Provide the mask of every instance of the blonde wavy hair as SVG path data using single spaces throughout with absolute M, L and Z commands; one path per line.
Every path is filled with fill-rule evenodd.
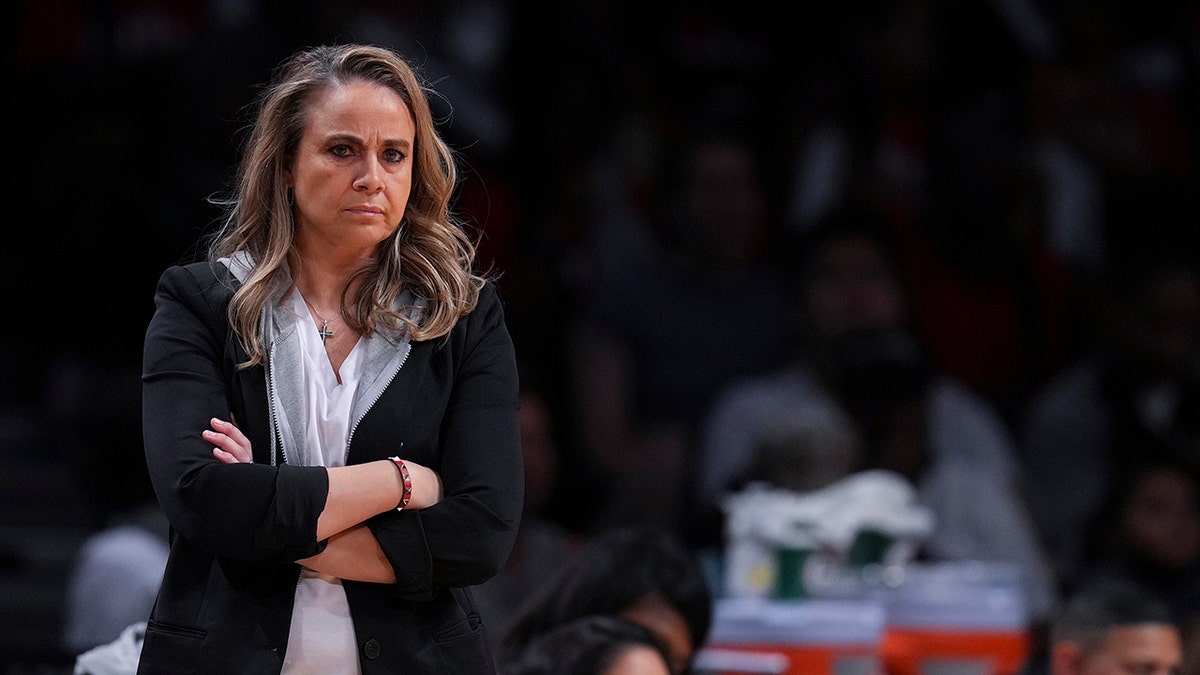
M 476 243 L 449 207 L 457 181 L 456 155 L 438 134 L 428 97 L 434 94 L 402 56 L 388 49 L 370 45 L 348 44 L 313 47 L 296 53 L 280 65 L 256 101 L 256 114 L 236 175 L 233 197 L 218 202 L 226 210 L 222 224 L 207 247 L 210 261 L 242 252 L 249 253 L 256 266 L 234 294 L 228 308 L 230 322 L 250 356 L 244 367 L 265 362 L 260 322 L 263 307 L 288 289 L 292 278 L 288 263 L 296 228 L 285 177 L 302 137 L 309 102 L 326 89 L 358 80 L 389 87 L 406 103 L 415 123 L 412 190 L 399 227 L 380 246 L 374 263 L 356 274 L 363 282 L 353 297 L 346 298 L 345 323 L 366 336 L 385 326 L 409 331 L 414 340 L 436 339 L 449 333 L 456 321 L 475 307 L 486 276 L 475 272 Z M 418 324 L 407 319 L 395 301 L 407 289 L 428 302 Z

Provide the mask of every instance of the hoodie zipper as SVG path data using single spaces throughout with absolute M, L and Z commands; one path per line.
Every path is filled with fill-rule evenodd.
M 275 378 L 275 360 L 276 344 L 272 342 L 270 349 L 267 371 L 268 399 L 268 408 L 271 422 L 272 436 L 270 451 L 270 463 L 272 467 L 277 466 L 277 449 L 281 454 L 283 450 L 281 439 L 281 432 L 279 428 Z
M 406 363 L 408 357 L 412 349 L 411 341 L 408 341 L 404 352 L 400 359 L 400 362 L 383 385 L 377 389 L 378 392 L 363 409 L 361 414 L 357 416 L 352 425 L 348 434 L 342 463 L 344 465 L 348 463 L 348 457 L 351 444 L 356 431 L 363 418 L 370 411 L 394 380 Z

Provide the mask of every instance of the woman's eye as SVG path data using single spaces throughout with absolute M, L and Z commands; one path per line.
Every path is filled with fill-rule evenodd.
M 384 151 L 384 159 L 389 162 L 394 162 L 396 163 L 401 162 L 407 157 L 404 153 L 395 149 L 389 149 Z
M 347 145 L 335 145 L 330 148 L 330 153 L 337 157 L 346 157 L 352 155 L 352 149 Z

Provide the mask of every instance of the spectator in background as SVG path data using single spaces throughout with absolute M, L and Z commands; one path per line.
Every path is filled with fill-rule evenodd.
M 785 220 L 790 231 L 798 236 L 809 232 L 829 217 L 857 203 L 880 209 L 889 221 L 910 221 L 920 207 L 930 158 L 932 137 L 947 89 L 944 74 L 950 54 L 945 36 L 951 26 L 935 0 L 882 4 L 865 13 L 848 9 L 838 22 L 813 37 L 825 48 L 807 56 L 820 64 L 800 74 L 789 99 L 791 138 Z
M 740 401 L 744 413 L 755 416 L 751 451 L 752 457 L 743 470 L 728 476 L 705 476 L 705 496 L 711 498 L 710 489 L 718 494 L 727 490 L 738 490 L 755 483 L 764 484 L 801 493 L 826 487 L 855 471 L 862 463 L 862 441 L 855 423 L 836 401 L 829 400 L 824 392 L 813 391 L 810 399 L 797 406 L 778 407 L 779 399 L 767 392 L 761 401 L 748 396 Z
M 523 511 L 516 540 L 504 567 L 491 579 L 473 589 L 477 608 L 487 627 L 494 653 L 515 619 L 513 609 L 537 592 L 566 565 L 582 543 L 582 537 L 555 517 L 553 510 L 555 493 L 559 487 L 560 463 L 559 433 L 542 380 L 527 363 L 521 374 L 521 390 L 520 424 L 525 482 Z
M 802 243 L 802 265 L 795 309 L 801 329 L 792 363 L 770 375 L 744 379 L 725 390 L 709 414 L 700 464 L 705 469 L 695 490 L 698 512 L 712 515 L 717 501 L 752 463 L 759 438 L 791 413 L 833 404 L 850 420 L 861 447 L 851 470 L 875 468 L 892 470 L 911 482 L 921 503 L 934 513 L 934 534 L 922 545 L 921 556 L 928 560 L 979 560 L 1012 562 L 1024 576 L 1031 614 L 1038 620 L 1046 618 L 1056 599 L 1046 560 L 1016 488 L 1016 463 L 1009 432 L 997 412 L 983 399 L 952 378 L 931 368 L 910 328 L 906 288 L 884 230 L 869 214 L 846 212 L 829 219 Z
M 117 639 L 129 625 L 146 621 L 154 602 L 167 560 L 168 532 L 167 519 L 158 505 L 148 476 L 140 435 L 140 381 L 137 372 L 80 355 L 55 358 L 43 381 L 54 413 L 48 425 L 75 464 L 72 486 L 82 500 L 80 511 L 89 518 L 89 531 L 74 554 L 67 577 L 63 605 L 63 647 L 72 656 Z
M 713 596 L 700 561 L 678 534 L 652 527 L 622 527 L 597 533 L 587 540 L 572 559 L 555 577 L 547 579 L 540 591 L 517 609 L 512 628 L 503 639 L 499 657 L 501 662 L 512 658 L 541 637 L 581 617 L 599 614 L 623 617 L 649 628 L 667 649 L 672 673 L 678 675 L 689 670 L 696 654 L 706 641 L 713 617 Z
M 1055 618 L 1051 632 L 1051 642 L 1046 658 L 1032 662 L 1026 668 L 1027 675 L 1178 675 L 1182 674 L 1183 656 L 1180 635 L 1167 607 L 1155 596 L 1134 585 L 1119 583 L 1107 583 L 1091 587 L 1071 596 Z
M 89 536 L 78 551 L 67 582 L 64 612 L 64 643 L 68 653 L 77 655 L 118 638 L 127 627 L 146 620 L 154 605 L 168 557 L 168 524 L 160 508 L 150 499 L 145 504 L 114 517 L 107 526 Z
M 1137 584 L 1166 604 L 1185 639 L 1185 651 L 1196 660 L 1200 643 L 1200 473 L 1193 464 L 1171 459 L 1151 458 L 1125 472 L 1092 529 L 1094 541 L 1091 554 L 1072 588 L 1085 589 L 1112 580 Z
M 685 139 L 665 173 L 656 224 L 660 234 L 659 247 L 651 259 L 634 258 L 621 270 L 590 280 L 568 354 L 571 420 L 579 447 L 600 485 L 593 524 L 596 529 L 648 522 L 687 534 L 685 514 L 692 471 L 708 471 L 695 460 L 696 427 L 716 392 L 733 379 L 777 365 L 783 353 L 786 309 L 781 282 L 768 261 L 774 231 L 772 211 L 755 147 L 732 130 L 718 125 Z
M 1134 463 L 1150 456 L 1177 456 L 1200 462 L 1200 335 L 1200 280 L 1193 266 L 1164 258 L 1150 260 L 1110 279 L 1110 290 L 1087 353 L 1061 370 L 1030 399 L 1020 431 L 1023 492 L 1060 584 L 1069 586 L 1079 571 L 1084 557 L 1084 528 L 1103 508 L 1119 477 Z
M 1197 7 L 1186 3 L 1114 3 L 1099 5 L 1081 0 L 1069 0 L 1040 7 L 1051 47 L 1032 61 L 1021 79 L 1024 113 L 1033 145 L 1032 164 L 1041 177 L 1047 241 L 1074 268 L 1088 275 L 1088 284 L 1105 279 L 1116 264 L 1151 251 L 1197 250 L 1196 230 L 1187 216 L 1178 224 L 1173 220 L 1180 214 L 1194 214 L 1197 194 L 1195 108 L 1193 92 L 1197 75 L 1192 48 Z
M 1025 394 L 1061 365 L 1074 339 L 1069 327 L 1076 295 L 1074 270 L 1048 242 L 1043 221 L 1043 195 L 1031 165 L 1029 141 L 1010 100 L 991 92 L 968 99 L 943 112 L 930 143 L 929 167 L 921 207 L 912 220 L 889 222 L 904 270 L 912 285 L 912 326 L 938 370 L 957 379 L 985 398 L 1008 424 L 1013 424 L 1025 402 Z
M 500 665 L 499 675 L 672 675 L 668 653 L 651 630 L 639 623 L 612 615 L 594 615 L 573 619 L 537 637 L 511 658 Z

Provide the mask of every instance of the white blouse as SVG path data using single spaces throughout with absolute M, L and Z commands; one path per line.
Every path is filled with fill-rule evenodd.
M 296 592 L 283 675 L 360 675 L 355 635 L 346 596 L 340 579 L 303 568 Z M 344 466 L 347 452 L 351 405 L 361 374 L 361 360 L 357 343 L 340 367 L 341 382 L 331 366 L 314 320 L 301 321 L 300 339 L 303 367 L 303 383 L 307 408 L 305 442 L 309 448 L 315 448 L 321 466 L 331 467 Z M 307 320 L 312 315 L 297 288 L 285 301 L 285 307 Z

